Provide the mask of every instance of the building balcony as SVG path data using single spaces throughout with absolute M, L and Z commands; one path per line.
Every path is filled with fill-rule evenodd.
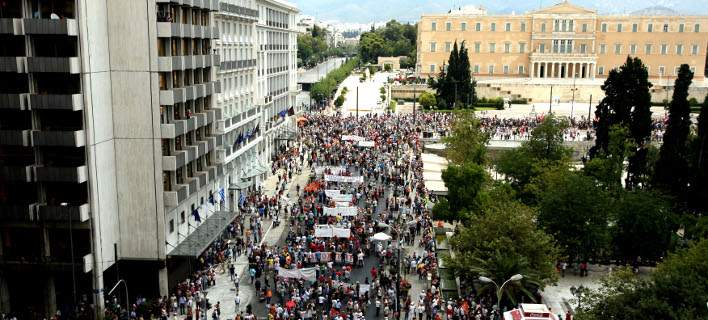
M 165 124 L 161 124 L 161 134 L 162 138 L 166 138 L 173 139 L 180 135 L 187 133 L 186 126 L 186 120 L 173 120 L 172 123 Z
M 27 59 L 26 57 L 0 57 L 0 72 L 22 73 L 26 73 L 27 69 L 26 65 Z
M 205 110 L 207 117 L 206 123 L 209 124 L 214 122 L 217 118 L 217 110 L 213 109 L 207 109 L 209 110 Z
M 65 221 L 84 222 L 90 220 L 90 207 L 88 203 L 76 205 L 70 204 L 65 206 L 59 205 L 52 205 L 42 204 L 38 205 L 37 216 L 38 220 L 43 221 Z
M 0 145 L 25 146 L 31 146 L 31 137 L 30 132 L 32 131 L 28 129 L 26 130 L 0 130 Z
M 217 164 L 221 164 L 225 163 L 227 156 L 227 151 L 224 149 L 217 149 L 215 152 L 215 161 Z
M 209 181 L 208 178 L 208 172 L 206 171 L 197 171 L 197 176 L 199 183 L 199 188 L 204 188 Z
M 206 138 L 207 146 L 207 153 L 211 152 L 211 151 L 215 150 L 216 146 L 216 138 L 215 136 L 211 136 Z
M 530 53 L 530 62 L 537 62 L 541 61 L 548 62 L 595 62 L 597 59 L 597 55 L 590 53 L 545 53 L 534 52 Z
M 85 146 L 85 135 L 84 130 L 66 131 L 32 131 L 32 144 L 35 146 L 56 146 L 77 147 L 81 147 Z
M 88 171 L 86 165 L 71 167 L 56 167 L 34 166 L 34 174 L 38 182 L 59 182 L 82 183 L 87 181 Z
M 24 29 L 25 34 L 59 35 L 76 36 L 78 35 L 78 25 L 76 19 L 23 19 Z
M 24 34 L 23 28 L 22 19 L 16 18 L 0 18 L 0 34 L 20 35 Z
M 217 177 L 217 167 L 215 166 L 208 166 L 207 169 L 209 181 L 215 181 Z
M 31 109 L 36 110 L 65 110 L 76 111 L 83 110 L 83 99 L 81 94 L 29 94 L 29 104 Z
M 12 182 L 33 182 L 33 173 L 32 166 L 11 166 L 9 167 L 0 167 L 0 180 Z
M 184 88 L 172 88 L 174 89 L 160 90 L 159 97 L 159 103 L 162 105 L 173 105 L 178 103 L 182 103 L 186 101 L 185 98 Z
M 187 162 L 190 162 L 195 160 L 198 156 L 198 146 L 196 145 L 189 145 L 185 148 L 187 152 Z
M 205 113 L 195 113 L 194 115 L 196 119 L 196 126 L 197 128 L 205 126 L 207 123 L 207 114 Z
M 188 185 L 183 184 L 179 184 L 175 186 L 175 191 L 165 191 L 163 194 L 163 199 L 165 207 L 175 207 L 188 198 Z
M 198 178 L 195 177 L 191 177 L 186 179 L 189 188 L 188 189 L 188 194 L 191 195 L 196 193 L 199 189 L 199 185 Z
M 174 155 L 170 156 L 162 155 L 162 165 L 164 171 L 174 171 L 184 166 L 187 162 L 187 151 L 183 150 L 179 151 L 176 151 Z
M 37 204 L 0 204 L 0 221 L 30 221 L 35 220 L 35 212 Z
M 197 143 L 198 153 L 198 157 L 200 157 L 208 153 L 208 142 L 206 141 L 198 141 Z
M 79 57 L 27 57 L 27 72 L 66 73 L 77 74 L 81 72 Z
M 30 95 L 26 93 L 21 93 L 19 94 L 0 94 L 0 109 L 26 110 L 28 110 L 27 103 L 27 97 Z
M 157 35 L 161 38 L 182 38 L 215 39 L 219 37 L 219 32 L 217 27 L 211 26 L 206 26 L 168 22 L 157 22 Z

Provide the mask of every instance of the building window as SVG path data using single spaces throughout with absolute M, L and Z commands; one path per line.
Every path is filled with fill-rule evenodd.
M 669 32 L 669 26 L 668 24 L 664 24 L 663 27 L 663 32 Z
M 543 43 L 541 43 L 539 47 L 540 54 L 541 53 L 545 53 L 545 44 Z
M 436 66 L 435 64 L 431 64 L 430 67 L 430 73 L 435 73 L 436 71 Z
M 171 235 L 174 231 L 174 219 L 170 219 L 169 224 L 169 232 Z
M 622 32 L 623 26 L 622 24 L 617 24 L 617 32 Z
M 647 26 L 647 32 L 653 32 L 653 24 L 649 23 Z
M 452 23 L 450 22 L 446 22 L 446 31 L 451 31 L 452 27 Z
M 505 25 L 505 30 L 506 32 L 510 32 L 511 30 L 511 23 L 508 23 L 508 21 Z
M 522 42 L 523 43 L 519 43 L 519 53 L 525 53 L 525 46 L 526 44 Z
M 600 54 L 606 54 L 606 45 L 604 44 L 600 44 Z
M 477 64 L 473 67 L 475 68 L 473 69 L 475 74 L 479 74 L 480 70 L 480 66 L 481 65 Z
M 476 42 L 474 46 L 475 53 L 480 53 L 481 51 L 481 44 L 480 42 Z
M 521 75 L 525 74 L 525 69 L 523 65 L 519 65 L 518 68 L 518 74 Z
M 634 33 L 638 32 L 638 24 L 634 23 L 632 26 L 632 32 Z
M 607 24 L 605 23 L 604 22 L 601 26 L 601 32 L 607 32 Z
M 631 44 L 630 47 L 630 54 L 635 55 L 637 54 L 637 45 L 635 44 Z
M 574 21 L 572 20 L 568 20 L 568 30 L 566 31 L 571 32 L 575 31 L 574 30 Z
M 181 224 L 185 223 L 186 220 L 185 215 L 185 211 L 181 211 L 180 216 L 180 224 Z
M 666 44 L 662 44 L 661 47 L 661 55 L 667 55 L 668 51 L 668 45 Z
M 521 32 L 525 32 L 526 30 L 526 24 L 525 22 L 521 22 L 520 26 L 520 30 Z
M 559 48 L 559 44 L 560 40 L 553 40 L 553 47 L 552 52 L 554 53 L 558 53 L 560 49 Z
M 490 31 L 495 32 L 496 30 L 496 23 L 491 23 L 490 27 Z
M 659 76 L 663 76 L 665 72 L 665 66 L 659 66 L 658 70 L 658 74 Z
M 583 54 L 587 53 L 587 45 L 585 44 L 581 44 L 580 47 L 580 53 Z
M 488 68 L 488 73 L 490 76 L 494 74 L 494 65 L 492 64 L 493 65 L 489 65 Z
M 446 42 L 445 45 L 445 52 L 450 52 L 451 50 L 451 42 Z
M 620 44 L 615 44 L 615 54 L 621 54 L 622 45 Z
M 489 53 L 495 53 L 495 43 L 490 43 L 489 46 Z
M 467 26 L 466 22 L 462 22 L 460 26 L 461 30 L 462 31 L 466 31 Z
M 509 73 L 509 67 L 508 65 L 504 65 L 503 68 L 503 73 L 506 75 L 510 74 Z
M 698 33 L 699 31 L 700 33 L 700 24 L 695 24 L 694 27 L 694 32 Z
M 504 46 L 505 46 L 504 51 L 505 49 L 505 53 L 511 53 L 511 44 L 509 43 L 505 43 Z
M 677 66 L 674 68 L 674 74 L 672 75 L 676 76 L 678 75 L 680 68 L 681 67 Z
M 694 66 L 690 67 L 691 74 L 692 73 L 696 74 L 695 73 L 695 71 L 696 67 Z
M 546 25 L 547 24 L 543 23 L 541 25 L 541 32 L 545 33 L 546 31 Z
M 559 32 L 560 30 L 560 20 L 554 20 L 554 32 Z
M 430 45 L 430 52 L 436 52 L 436 44 L 435 42 L 431 42 Z
M 583 24 L 582 25 L 582 31 L 583 33 L 588 32 L 588 27 L 587 29 L 588 25 L 585 23 Z
M 598 69 L 598 74 L 600 75 L 604 75 L 604 66 L 600 66 Z
M 646 44 L 645 47 L 645 53 L 646 55 L 650 55 L 652 52 L 652 45 L 650 44 Z
M 683 53 L 683 45 L 681 44 L 677 44 L 676 47 L 676 54 L 678 55 L 682 55 Z
M 692 55 L 698 55 L 699 53 L 699 45 L 695 44 L 692 47 Z
M 481 23 L 477 22 L 479 23 L 476 23 L 475 27 L 475 31 L 481 31 Z
M 679 24 L 678 32 L 683 33 L 684 31 L 685 26 L 682 22 L 681 24 Z
M 432 31 L 436 31 L 437 27 L 435 26 L 437 26 L 436 22 L 432 22 L 431 25 L 431 29 Z

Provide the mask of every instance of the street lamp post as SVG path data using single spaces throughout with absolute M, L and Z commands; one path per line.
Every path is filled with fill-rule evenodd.
M 573 78 L 573 88 L 571 89 L 572 93 L 571 107 L 571 111 L 570 116 L 571 120 L 573 119 L 574 107 L 575 92 L 579 89 L 576 88 L 576 78 L 578 77 L 578 73 L 576 72 L 575 76 Z
M 500 307 L 503 289 L 506 284 L 511 281 L 518 281 L 522 279 L 523 278 L 523 274 L 516 274 L 512 276 L 507 280 L 500 286 L 490 278 L 483 276 L 481 276 L 478 278 L 480 282 L 494 284 L 497 289 L 497 298 L 498 300 L 497 305 L 497 309 L 499 313 L 500 319 L 501 317 L 501 309 Z

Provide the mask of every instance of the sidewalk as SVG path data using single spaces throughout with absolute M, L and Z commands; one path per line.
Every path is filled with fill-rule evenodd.
M 220 319 L 233 319 L 238 312 L 244 312 L 249 304 L 254 304 L 257 300 L 257 294 L 254 287 L 249 284 L 247 268 L 248 268 L 248 259 L 246 255 L 242 254 L 235 259 L 236 273 L 240 276 L 240 280 L 238 296 L 240 297 L 241 301 L 239 310 L 236 310 L 234 301 L 236 296 L 236 291 L 227 269 L 223 274 L 217 273 L 215 277 L 216 285 L 207 290 L 207 297 L 212 306 L 219 302 L 221 307 L 221 315 Z M 274 228 L 270 220 L 263 220 L 270 225 L 263 234 L 260 244 L 264 243 L 269 246 L 275 245 L 287 230 L 285 217 L 281 217 L 281 224 Z M 297 201 L 298 196 L 295 185 L 299 184 L 302 190 L 307 182 L 310 174 L 310 168 L 303 168 L 303 172 L 298 175 L 294 175 L 292 180 L 286 186 L 286 191 L 289 199 L 293 201 Z M 277 174 L 283 171 L 279 171 L 267 178 L 263 185 L 263 190 L 266 195 L 271 196 L 275 194 L 277 183 Z M 211 319 L 212 308 L 208 313 L 208 319 Z

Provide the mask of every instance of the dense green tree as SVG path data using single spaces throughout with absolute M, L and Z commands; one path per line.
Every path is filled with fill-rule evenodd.
M 600 289 L 587 291 L 580 297 L 575 319 L 582 320 L 632 320 L 636 319 L 659 320 L 695 320 L 708 318 L 708 309 L 705 304 L 708 299 L 708 258 L 708 240 L 705 239 L 688 248 L 671 255 L 647 278 L 636 277 L 630 270 L 622 269 L 603 279 Z
M 436 90 L 436 95 L 439 101 L 444 101 L 445 105 L 444 108 L 451 109 L 462 106 L 468 107 L 476 101 L 475 88 L 476 82 L 472 80 L 468 51 L 463 42 L 460 46 L 455 42 L 451 51 L 446 65 L 443 66 L 439 75 L 434 81 L 431 81 L 431 87 Z
M 675 228 L 675 219 L 667 200 L 659 194 L 650 191 L 640 190 L 624 191 L 614 196 L 617 197 L 616 214 L 614 221 L 613 241 L 616 256 L 624 261 L 633 262 L 640 258 L 644 261 L 659 261 L 666 253 L 670 247 L 672 235 Z
M 653 185 L 673 195 L 678 198 L 683 198 L 687 190 L 689 182 L 689 162 L 687 148 L 687 140 L 689 135 L 691 123 L 690 114 L 690 108 L 688 100 L 688 90 L 693 78 L 693 73 L 687 64 L 681 64 L 679 71 L 678 76 L 675 82 L 672 100 L 668 112 L 668 122 L 660 151 L 660 155 L 655 167 L 655 174 L 653 177 Z
M 479 203 L 478 196 L 487 179 L 487 174 L 484 168 L 477 163 L 467 162 L 460 165 L 452 164 L 442 172 L 442 178 L 448 191 L 447 201 L 443 203 L 438 203 L 437 206 L 444 206 L 438 208 L 437 212 L 441 214 L 435 218 L 449 221 L 458 221 L 462 220 L 469 214 L 479 210 Z M 446 213 L 444 209 L 448 209 Z
M 421 94 L 418 98 L 418 103 L 425 109 L 429 109 L 437 104 L 436 100 L 435 95 L 431 93 L 426 91 Z
M 360 38 L 359 49 L 359 53 L 363 62 L 376 63 L 377 57 L 385 55 L 385 48 L 386 44 L 385 40 L 382 36 L 375 32 L 368 32 L 363 34 Z
M 597 182 L 606 189 L 615 191 L 622 188 L 622 175 L 625 168 L 624 161 L 632 151 L 636 149 L 633 144 L 631 139 L 627 139 L 628 131 L 626 128 L 619 125 L 615 125 L 610 129 L 608 134 L 609 140 L 605 148 L 600 150 L 598 154 L 586 162 L 583 169 L 584 173 L 596 179 Z
M 362 34 L 360 40 L 359 54 L 363 62 L 368 63 L 376 63 L 379 56 L 405 56 L 409 63 L 411 59 L 415 62 L 416 54 L 415 56 L 417 32 L 415 24 L 402 24 L 392 19 L 383 27 L 376 29 L 372 26 L 371 30 Z M 408 65 L 414 66 L 414 62 Z
M 446 145 L 445 156 L 452 164 L 462 164 L 468 162 L 479 164 L 484 164 L 486 161 L 486 146 L 490 138 L 488 133 L 484 132 L 479 121 L 471 111 L 459 111 L 454 114 L 449 135 L 443 138 L 442 142 Z
M 616 124 L 628 128 L 628 139 L 632 138 L 636 149 L 629 153 L 626 183 L 625 184 L 628 189 L 645 186 L 649 170 L 648 165 L 649 159 L 649 140 L 651 133 L 651 98 L 650 89 L 652 85 L 648 80 L 648 72 L 646 67 L 640 59 L 628 57 L 625 63 L 618 69 L 612 70 L 602 88 L 605 92 L 605 97 L 597 107 L 595 126 L 597 133 L 596 143 L 590 153 L 593 158 L 602 151 L 607 151 L 609 140 L 609 129 Z
M 706 96 L 699 113 L 697 125 L 697 134 L 691 140 L 691 165 L 690 170 L 691 174 L 689 177 L 691 185 L 690 192 L 689 204 L 693 209 L 708 213 L 708 96 Z
M 503 305 L 516 305 L 523 295 L 532 300 L 537 289 L 542 289 L 545 284 L 554 282 L 558 276 L 553 267 L 558 257 L 558 251 L 551 237 L 540 229 L 535 222 L 536 214 L 533 209 L 516 201 L 491 201 L 491 206 L 485 207 L 481 214 L 472 215 L 468 223 L 458 228 L 450 243 L 455 253 L 454 258 L 446 259 L 446 265 L 462 282 L 463 286 L 471 287 L 477 280 L 479 276 L 486 276 L 500 284 L 516 274 L 523 274 L 523 281 L 508 284 L 503 295 Z M 494 290 L 492 286 L 482 284 L 486 290 Z
M 563 132 L 568 125 L 567 121 L 549 114 L 543 120 L 532 132 L 529 140 L 522 142 L 521 146 L 515 149 L 502 152 L 499 156 L 496 162 L 496 170 L 500 173 L 504 175 L 506 180 L 510 182 L 517 190 L 522 191 L 532 178 L 537 176 L 547 169 L 558 166 L 567 166 L 569 162 L 572 151 L 571 149 L 563 145 Z
M 353 69 L 358 63 L 358 59 L 355 58 L 348 61 L 337 69 L 333 70 L 322 79 L 314 84 L 313 85 L 310 91 L 310 95 L 314 100 L 319 102 L 332 97 L 340 83 L 351 73 Z
M 554 170 L 548 170 L 535 179 L 531 187 L 538 202 L 539 213 L 538 218 L 538 224 L 548 233 L 553 235 L 565 256 L 571 261 L 581 261 L 603 257 L 609 253 L 611 239 L 608 225 L 611 214 L 611 199 L 607 191 L 597 185 L 593 179 L 578 172 L 572 172 L 565 168 L 559 168 Z

